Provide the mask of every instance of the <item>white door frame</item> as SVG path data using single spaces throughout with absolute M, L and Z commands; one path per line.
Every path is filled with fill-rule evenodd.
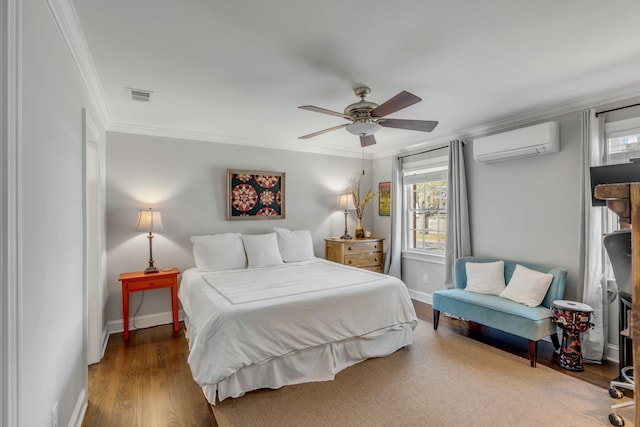
M 86 360 L 87 364 L 94 364 L 101 360 L 103 352 L 103 311 L 104 307 L 103 288 L 102 251 L 103 233 L 101 209 L 102 205 L 101 176 L 101 155 L 99 134 L 90 115 L 84 108 L 82 112 L 83 134 L 83 195 L 84 251 L 83 269 L 84 283 L 84 325 L 87 349 Z
M 0 0 L 0 103 L 0 161 L 0 334 L 0 427 L 20 426 L 21 396 L 21 332 L 20 328 L 21 310 L 21 254 L 20 193 L 21 99 L 20 95 L 21 81 L 21 0 Z

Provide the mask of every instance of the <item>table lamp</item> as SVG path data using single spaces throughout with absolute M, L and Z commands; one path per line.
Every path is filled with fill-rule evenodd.
M 354 210 L 355 208 L 352 195 L 349 193 L 347 194 L 343 194 L 339 195 L 339 199 L 338 208 L 340 209 L 344 209 L 345 222 L 345 226 L 344 235 L 340 239 L 353 239 L 348 233 L 347 224 L 347 218 L 348 210 Z
M 154 266 L 154 262 L 152 254 L 152 247 L 153 231 L 164 231 L 160 211 L 154 211 L 150 208 L 147 210 L 140 210 L 139 212 L 137 228 L 138 231 L 148 231 L 149 247 L 149 254 L 148 267 L 144 270 L 144 274 L 155 273 L 159 270 Z

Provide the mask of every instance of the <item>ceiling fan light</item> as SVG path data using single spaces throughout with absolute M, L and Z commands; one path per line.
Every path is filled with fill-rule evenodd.
M 374 122 L 355 122 L 350 124 L 345 127 L 348 132 L 355 135 L 371 135 L 380 130 L 381 126 Z

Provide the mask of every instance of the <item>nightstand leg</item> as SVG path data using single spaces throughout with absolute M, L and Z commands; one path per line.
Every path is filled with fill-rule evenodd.
M 129 311 L 129 295 L 128 290 L 123 289 L 122 295 L 123 307 L 123 312 L 124 334 L 124 340 L 127 341 L 129 337 L 129 321 L 128 317 Z
M 178 312 L 178 305 L 177 288 L 177 284 L 176 284 L 171 287 L 172 291 L 172 308 L 173 320 L 174 330 L 176 333 L 179 329 Z

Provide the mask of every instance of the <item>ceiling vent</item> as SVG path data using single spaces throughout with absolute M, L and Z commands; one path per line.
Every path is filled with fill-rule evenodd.
M 144 90 L 140 89 L 136 89 L 128 87 L 127 89 L 132 100 L 143 102 L 150 102 L 151 98 L 152 91 Z

